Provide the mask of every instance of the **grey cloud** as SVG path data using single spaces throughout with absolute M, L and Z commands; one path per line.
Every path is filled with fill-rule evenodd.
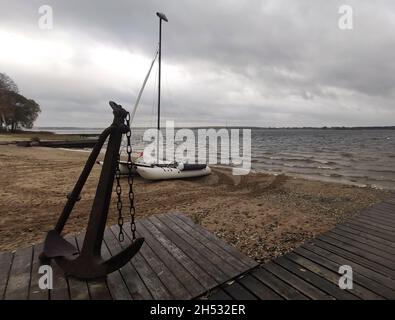
M 305 0 L 239 1 L 115 1 L 45 1 L 54 8 L 55 30 L 66 34 L 83 47 L 90 41 L 151 57 L 157 41 L 157 21 L 154 12 L 164 11 L 170 19 L 164 26 L 164 63 L 182 68 L 192 79 L 189 85 L 163 90 L 164 119 L 172 118 L 182 123 L 206 124 L 223 123 L 254 125 L 394 125 L 395 113 L 393 102 L 395 95 L 395 62 L 392 56 L 395 51 L 395 3 L 391 1 L 346 1 L 353 7 L 355 28 L 351 31 L 338 30 L 338 8 L 344 1 Z M 67 124 L 82 123 L 94 118 L 98 125 L 104 125 L 103 110 L 110 98 L 131 106 L 139 87 L 134 87 L 128 92 L 111 85 L 112 79 L 103 80 L 99 83 L 86 81 L 81 77 L 58 77 L 56 70 L 43 70 L 42 74 L 33 74 L 27 70 L 7 70 L 7 65 L 0 65 L 1 70 L 15 76 L 15 80 L 42 104 L 48 115 L 40 117 L 39 124 L 50 125 L 51 120 L 58 125 L 63 118 L 55 115 L 70 113 Z M 43 32 L 37 29 L 37 10 L 43 1 L 0 1 L 1 30 L 12 31 L 39 38 Z M 148 87 L 139 115 L 140 119 L 149 119 L 154 92 Z M 75 70 L 89 64 L 89 56 L 81 49 L 70 62 Z M 134 70 L 124 70 L 128 74 Z M 89 122 L 89 126 L 97 126 Z

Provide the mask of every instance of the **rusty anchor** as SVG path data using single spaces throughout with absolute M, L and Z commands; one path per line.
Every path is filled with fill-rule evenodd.
M 68 195 L 66 204 L 58 220 L 54 229 L 48 232 L 44 244 L 44 249 L 40 256 L 41 261 L 46 261 L 49 259 L 54 259 L 58 265 L 62 268 L 66 275 L 82 279 L 90 279 L 101 278 L 125 265 L 140 249 L 144 242 L 144 238 L 137 238 L 125 249 L 107 260 L 104 260 L 101 256 L 101 249 L 109 208 L 115 173 L 118 167 L 119 151 L 123 134 L 127 134 L 130 138 L 130 127 L 124 123 L 128 116 L 128 112 L 119 105 L 114 102 L 110 101 L 110 105 L 113 110 L 114 118 L 113 123 L 101 133 L 88 159 L 82 172 L 71 193 Z M 79 201 L 81 191 L 93 167 L 107 137 L 109 137 L 103 165 L 91 211 L 84 241 L 79 254 L 76 248 L 62 237 L 61 233 L 69 217 L 76 202 Z

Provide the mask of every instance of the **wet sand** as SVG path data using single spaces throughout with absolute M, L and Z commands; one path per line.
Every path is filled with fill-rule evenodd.
M 252 173 L 246 176 L 238 177 L 232 176 L 229 170 L 215 167 L 211 176 L 189 180 L 150 182 L 135 178 L 135 188 L 137 217 L 169 212 L 180 212 L 190 217 L 195 221 L 244 253 L 260 261 L 271 259 L 292 249 L 306 241 L 332 228 L 338 223 L 356 214 L 362 209 L 390 197 L 393 192 L 296 178 L 283 175 L 276 176 L 259 173 Z M 10 145 L 0 145 L 0 250 L 9 250 L 43 241 L 46 231 L 52 229 L 66 201 L 66 195 L 73 187 L 89 154 L 84 152 L 37 147 L 27 148 Z M 82 231 L 86 225 L 101 168 L 95 166 L 81 195 L 82 199 L 77 204 L 65 228 L 65 233 L 76 233 Z M 116 224 L 117 214 L 115 210 L 115 195 L 113 195 L 108 224 Z M 122 180 L 123 185 L 126 190 L 126 179 Z

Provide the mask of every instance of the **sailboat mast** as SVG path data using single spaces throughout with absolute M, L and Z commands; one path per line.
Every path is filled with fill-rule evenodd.
M 162 23 L 162 19 L 159 19 L 159 40 L 158 59 L 159 63 L 158 76 L 158 114 L 157 125 L 157 129 L 160 130 L 160 113 L 161 95 L 161 37 Z
M 159 64 L 158 71 L 158 111 L 157 128 L 158 132 L 157 147 L 157 158 L 159 164 L 159 143 L 160 123 L 160 116 L 161 96 L 161 46 L 162 26 L 162 20 L 168 22 L 168 20 L 166 16 L 162 13 L 157 12 L 156 14 L 159 18 L 159 38 L 158 59 Z

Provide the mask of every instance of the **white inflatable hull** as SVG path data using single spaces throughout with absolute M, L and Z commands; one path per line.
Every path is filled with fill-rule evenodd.
M 188 170 L 182 171 L 176 168 L 161 167 L 157 167 L 137 167 L 137 171 L 140 176 L 146 179 L 151 180 L 159 180 L 176 179 L 189 178 L 203 176 L 211 174 L 211 170 L 207 165 L 204 169 L 194 170 Z

